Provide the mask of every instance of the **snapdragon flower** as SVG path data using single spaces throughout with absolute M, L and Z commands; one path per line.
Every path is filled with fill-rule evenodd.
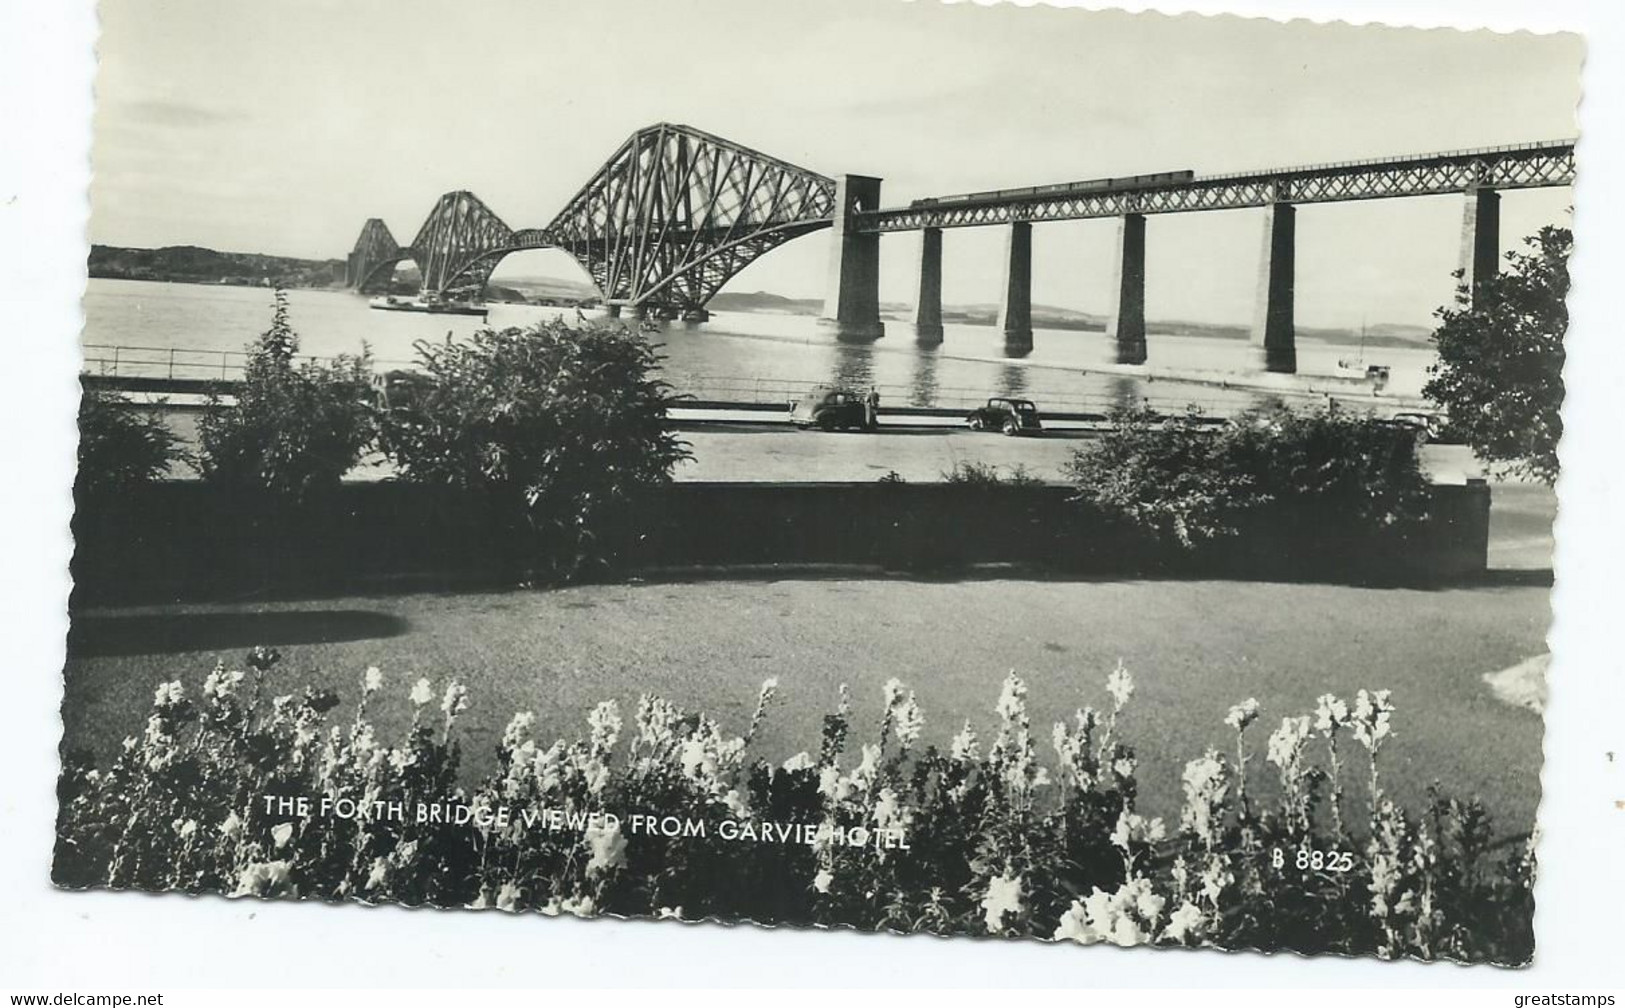
M 1228 769 L 1222 757 L 1214 750 L 1210 750 L 1202 757 L 1188 762 L 1183 773 L 1183 786 L 1185 801 L 1181 816 L 1181 825 L 1201 840 L 1210 848 L 1219 842 L 1222 818 L 1229 789 Z
M 290 888 L 291 871 L 288 861 L 258 862 L 245 866 L 239 874 L 235 890 L 229 895 L 233 897 L 282 895 Z
M 433 695 L 432 684 L 428 678 L 420 678 L 414 686 L 409 695 L 410 702 L 415 706 L 420 708 L 432 701 Z
M 598 877 L 606 874 L 625 863 L 626 840 L 622 835 L 619 825 L 607 826 L 601 822 L 587 827 L 582 835 L 591 855 L 585 870 L 589 877 Z
M 1008 724 L 1021 724 L 1025 726 L 1027 722 L 1026 703 L 1026 685 L 1012 670 L 1002 684 L 1000 696 L 994 711 Z
M 606 752 L 614 748 L 623 726 L 617 702 L 612 699 L 603 701 L 596 705 L 588 715 L 588 723 L 590 731 L 590 744 L 595 751 Z
M 1267 760 L 1279 768 L 1284 775 L 1289 774 L 1296 778 L 1305 742 L 1310 732 L 1310 720 L 1306 715 L 1294 718 L 1283 718 L 1280 728 L 1272 733 L 1268 741 Z
M 1112 844 L 1128 852 L 1133 844 L 1159 843 L 1165 836 L 1165 827 L 1161 818 L 1148 818 L 1124 809 L 1120 814 L 1110 838 Z
M 466 686 L 452 679 L 447 685 L 442 698 L 441 707 L 443 713 L 448 719 L 454 718 L 467 709 L 468 690 Z
M 978 738 L 968 718 L 962 728 L 953 738 L 950 745 L 950 756 L 954 761 L 975 763 L 979 760 L 979 745 Z
M 164 708 L 178 705 L 185 700 L 185 690 L 183 684 L 177 680 L 171 682 L 163 683 L 158 686 L 154 695 L 154 706 L 158 708 Z
M 1314 724 L 1315 730 L 1323 735 L 1329 735 L 1350 724 L 1350 712 L 1347 704 L 1332 694 L 1324 694 L 1318 698 Z
M 516 713 L 507 724 L 502 737 L 501 745 L 504 750 L 516 753 L 529 739 L 536 722 L 535 714 L 529 711 Z
M 1253 697 L 1231 707 L 1224 722 L 1238 732 L 1243 731 L 1258 717 L 1261 708 L 1258 701 Z
M 1391 734 L 1391 716 L 1395 709 L 1389 701 L 1391 690 L 1380 690 L 1372 693 L 1362 688 L 1357 694 L 1353 714 L 1352 725 L 1355 736 L 1371 753 L 1375 752 L 1383 740 Z
M 1127 704 L 1135 689 L 1133 677 L 1120 659 L 1115 668 L 1108 675 L 1106 685 L 1108 693 L 1113 697 L 1116 711 L 1121 711 Z
M 1005 915 L 1018 915 L 1023 909 L 1021 881 L 1019 877 L 1006 874 L 990 880 L 988 889 L 980 904 L 984 912 L 984 920 L 989 933 L 998 933 L 1004 926 Z
M 895 716 L 895 731 L 901 748 L 906 751 L 915 744 L 923 730 L 924 718 L 912 690 L 903 702 L 898 705 Z
M 1186 943 L 1200 939 L 1206 924 L 1206 917 L 1199 907 L 1189 902 L 1183 902 L 1170 916 L 1169 920 L 1161 936 L 1162 940 L 1180 943 Z

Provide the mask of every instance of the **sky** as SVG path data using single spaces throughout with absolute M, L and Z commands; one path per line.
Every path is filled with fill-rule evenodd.
M 633 130 L 658 121 L 687 123 L 830 176 L 851 172 L 883 177 L 883 205 L 899 205 L 921 196 L 1187 168 L 1199 174 L 1573 137 L 1583 45 L 1577 36 L 1317 25 L 1312 22 L 870 0 L 571 0 L 277 0 L 103 0 L 93 159 L 91 241 L 139 248 L 178 244 L 316 258 L 342 258 L 369 217 L 381 217 L 407 242 L 442 192 L 469 188 L 514 228 L 543 226 Z M 1449 299 L 1460 247 L 1461 196 L 1303 207 L 1298 216 L 1298 317 L 1300 325 L 1427 324 L 1434 308 Z M 1263 213 L 1242 210 L 1152 217 L 1147 225 L 1149 317 L 1244 324 L 1252 318 Z M 1114 221 L 1047 223 L 1034 228 L 1034 301 L 1103 313 L 1109 308 Z M 952 305 L 995 301 L 1001 281 L 1002 229 L 951 229 L 944 249 L 944 300 Z M 815 298 L 823 293 L 829 242 L 825 232 L 792 241 L 748 267 L 725 288 Z M 1569 189 L 1508 192 L 1502 203 L 1505 248 L 1548 223 L 1568 223 Z M 882 299 L 912 303 L 917 282 L 918 234 L 882 239 Z M 510 255 L 497 274 L 586 278 L 563 252 Z

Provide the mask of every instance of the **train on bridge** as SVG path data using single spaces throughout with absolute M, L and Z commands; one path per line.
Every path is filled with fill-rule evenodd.
M 910 203 L 910 208 L 932 207 L 987 203 L 1003 203 L 1028 199 L 1046 199 L 1073 193 L 1087 193 L 1103 191 L 1119 191 L 1185 184 L 1196 178 L 1192 170 L 1184 170 L 1120 177 L 1110 177 L 1038 186 L 977 192 L 951 196 L 917 199 Z

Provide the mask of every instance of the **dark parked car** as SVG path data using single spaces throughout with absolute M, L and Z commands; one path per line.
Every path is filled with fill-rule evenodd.
M 1039 433 L 1042 429 L 1039 412 L 1030 400 L 994 397 L 989 399 L 985 405 L 974 410 L 967 416 L 967 425 L 973 430 L 997 430 L 1009 436 Z
M 790 414 L 791 423 L 802 428 L 816 427 L 826 431 L 841 429 L 873 430 L 875 426 L 868 414 L 864 395 L 850 391 L 820 387 L 807 393 L 792 404 Z
M 1418 446 L 1431 442 L 1444 443 L 1458 443 L 1456 439 L 1448 436 L 1448 431 L 1444 419 L 1439 414 L 1420 412 L 1400 412 L 1381 422 L 1389 426 L 1414 434 Z

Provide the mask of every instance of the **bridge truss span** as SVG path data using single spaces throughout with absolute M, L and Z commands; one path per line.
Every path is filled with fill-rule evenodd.
M 1572 185 L 1575 175 L 1574 140 L 1565 140 L 1492 148 L 1198 177 L 1183 182 L 1133 187 L 1108 187 L 1046 192 L 1041 195 L 923 200 L 906 207 L 857 214 L 854 229 L 872 233 L 944 228 L 1262 207 L 1277 203 L 1304 204 L 1461 193 L 1477 189 L 1498 190 Z
M 610 304 L 693 312 L 702 308 L 727 281 L 754 260 L 787 240 L 832 225 L 835 195 L 834 180 L 688 126 L 661 123 L 634 133 L 545 229 L 554 243 L 578 260 Z
M 378 218 L 371 218 L 365 223 L 356 243 L 346 262 L 346 286 L 360 290 L 366 289 L 385 264 L 392 265 L 411 255 L 399 246 L 384 221 Z
M 386 266 L 411 258 L 422 272 L 422 291 L 442 297 L 480 297 L 495 267 L 509 252 L 556 247 L 575 258 L 608 304 L 678 314 L 703 314 L 705 305 L 727 281 L 759 257 L 788 240 L 833 225 L 835 180 L 689 126 L 661 123 L 634 132 L 546 227 L 513 230 L 471 191 L 449 192 L 439 199 L 409 246 L 398 246 L 381 220 L 369 220 L 349 261 L 347 284 L 363 291 L 376 282 Z

